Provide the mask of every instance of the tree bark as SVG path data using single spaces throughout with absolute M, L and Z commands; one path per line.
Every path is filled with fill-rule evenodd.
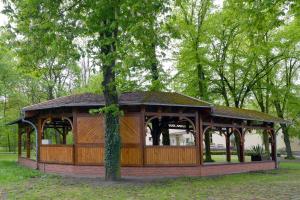
M 156 55 L 156 45 L 153 43 L 152 42 L 150 49 L 151 47 L 151 55 L 149 59 L 150 59 L 151 67 L 150 65 L 151 71 L 151 85 L 150 90 L 153 91 L 159 91 L 161 89 L 159 81 L 159 76 L 158 65 L 158 61 Z
M 284 138 L 284 141 L 286 149 L 287 156 L 286 159 L 294 159 L 294 158 L 291 147 L 289 135 L 288 128 L 286 124 L 280 124 Z M 284 119 L 284 113 L 282 107 L 281 107 L 279 102 L 275 100 L 274 103 L 276 110 L 278 118 L 279 117 L 283 119 Z
M 163 137 L 162 141 L 163 145 L 169 146 L 170 144 L 170 138 L 168 124 L 168 119 L 169 118 L 165 117 L 163 118 L 162 119 L 161 128 L 161 132 Z
M 160 119 L 156 118 L 152 120 L 152 129 L 151 133 L 152 137 L 152 142 L 154 146 L 155 146 L 159 145 L 160 141 L 160 136 L 161 132 L 160 127 L 159 120 Z
M 237 154 L 239 162 L 241 162 L 241 149 L 240 146 L 241 148 L 240 142 L 241 144 L 241 139 L 239 133 L 238 134 L 235 130 L 234 135 L 235 142 L 237 153 Z
M 210 143 L 210 139 L 211 133 L 208 129 L 205 133 L 205 162 L 213 162 L 211 155 Z
M 287 156 L 286 159 L 294 159 L 294 158 L 291 147 L 289 135 L 288 130 L 288 128 L 286 124 L 280 124 L 281 128 L 282 128 L 282 132 L 284 137 L 284 144 L 285 142 Z
M 230 141 L 230 135 L 228 131 L 227 131 L 225 136 L 226 144 L 226 158 L 227 162 L 231 162 L 231 156 Z
M 118 34 L 117 16 L 119 8 L 117 3 L 114 3 L 114 5 L 111 5 L 111 16 L 106 19 L 102 20 L 103 26 L 107 29 L 99 34 L 104 38 L 105 38 L 111 41 L 108 43 L 104 43 L 101 47 L 101 52 L 103 59 L 102 61 L 103 81 L 102 83 L 105 102 L 104 116 L 105 122 L 105 180 L 109 180 L 113 181 L 121 178 L 120 167 L 120 154 L 121 146 L 119 116 L 119 108 L 118 97 L 115 78 L 116 76 L 116 54 L 117 50 L 116 45 Z

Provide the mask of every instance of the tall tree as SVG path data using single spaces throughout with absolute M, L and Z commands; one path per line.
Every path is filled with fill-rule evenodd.
M 61 1 L 54 1 L 50 2 L 40 1 L 29 1 L 31 0 L 16 1 L 12 0 L 7 2 L 5 12 L 10 18 L 10 24 L 14 24 L 14 26 L 8 25 L 9 30 L 15 35 L 14 42 L 18 56 L 18 65 L 20 70 L 25 74 L 35 77 L 39 77 L 39 83 L 43 86 L 42 88 L 47 94 L 47 99 L 52 99 L 60 96 L 64 94 L 65 87 L 72 74 L 78 73 L 78 68 L 76 62 L 78 58 L 78 53 L 75 49 L 75 46 L 72 42 L 73 35 L 70 31 L 73 24 L 65 17 L 64 11 L 60 6 Z
M 178 57 L 177 67 L 178 71 L 177 78 L 183 83 L 181 84 L 186 84 L 185 93 L 206 100 L 208 99 L 207 82 L 208 79 L 205 70 L 204 66 L 207 62 L 204 55 L 205 51 L 203 40 L 205 39 L 205 32 L 203 29 L 203 25 L 209 13 L 212 4 L 210 0 L 180 0 L 175 2 L 175 7 L 173 16 L 171 20 L 171 30 L 174 36 L 175 36 L 182 40 L 180 43 L 180 51 Z
M 284 29 L 278 34 L 278 41 L 280 41 L 280 46 L 279 50 L 285 52 L 285 58 L 279 63 L 275 69 L 276 73 L 274 77 L 271 81 L 272 88 L 271 93 L 271 97 L 278 117 L 285 119 L 292 119 L 294 118 L 292 109 L 294 109 L 291 102 L 296 98 L 299 98 L 298 90 L 299 84 L 297 81 L 299 77 L 300 64 L 299 57 L 300 53 L 298 45 L 300 37 L 299 32 L 299 26 L 296 21 L 291 23 Z M 290 127 L 286 124 L 280 124 L 283 135 L 286 148 L 287 159 L 293 159 L 292 148 L 291 150 L 289 129 Z

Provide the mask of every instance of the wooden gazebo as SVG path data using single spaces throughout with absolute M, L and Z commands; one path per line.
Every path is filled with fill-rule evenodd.
M 132 92 L 119 95 L 119 104 L 124 113 L 120 120 L 120 129 L 122 145 L 121 150 L 121 176 L 203 176 L 245 172 L 249 171 L 273 169 L 277 167 L 276 154 L 276 139 L 274 131 L 274 123 L 287 123 L 283 120 L 257 111 L 216 106 L 200 100 L 177 93 L 159 92 Z M 90 110 L 103 107 L 105 102 L 103 96 L 87 93 L 63 97 L 26 107 L 22 109 L 22 118 L 10 124 L 18 124 L 18 140 L 19 144 L 18 153 L 19 157 L 18 162 L 22 165 L 38 169 L 45 172 L 90 176 L 104 176 L 104 121 L 101 114 L 90 114 Z M 271 151 L 270 159 L 254 162 L 245 162 L 245 154 L 244 149 L 245 135 L 256 129 L 264 130 L 269 136 Z M 204 164 L 204 138 L 205 132 L 210 130 L 217 131 L 226 137 L 226 162 L 219 164 Z M 171 129 L 179 129 L 185 131 L 195 139 L 191 144 L 182 146 L 170 144 L 169 134 Z M 239 143 L 236 148 L 239 148 L 238 156 L 240 163 L 231 163 L 231 153 L 232 149 L 229 138 L 233 135 L 239 138 Z M 146 134 L 151 134 L 151 145 L 146 145 Z M 34 149 L 37 156 L 32 156 Z

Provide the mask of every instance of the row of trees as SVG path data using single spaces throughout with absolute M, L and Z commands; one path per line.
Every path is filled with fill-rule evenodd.
M 36 103 L 72 93 L 85 91 L 103 93 L 105 97 L 106 107 L 99 111 L 104 113 L 107 124 L 105 133 L 106 143 L 105 159 L 107 179 L 117 179 L 120 175 L 120 150 L 118 92 L 138 90 L 173 90 L 216 103 L 239 108 L 251 108 L 296 122 L 291 126 L 280 124 L 284 137 L 288 158 L 293 158 L 289 140 L 291 135 L 300 135 L 297 131 L 300 110 L 299 105 L 299 52 L 300 26 L 299 5 L 294 1 L 269 0 L 255 1 L 246 1 L 224 0 L 222 7 L 216 7 L 216 2 L 209 0 L 156 0 L 134 1 L 129 0 L 73 1 L 56 0 L 52 1 L 32 0 L 9 0 L 3 12 L 9 17 L 9 24 L 1 30 L 0 43 L 0 101 L 3 112 L 0 116 L 1 124 L 17 117 L 19 109 L 25 105 Z M 12 129 L 1 126 L 0 143 L 15 144 L 16 139 Z M 171 65 L 171 71 L 167 71 L 166 64 Z

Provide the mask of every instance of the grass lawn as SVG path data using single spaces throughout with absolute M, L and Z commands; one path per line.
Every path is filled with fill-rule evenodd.
M 28 169 L 18 166 L 15 162 L 17 156 L 0 154 L 0 199 L 97 199 L 161 199 L 222 199 L 300 199 L 300 162 L 281 162 L 279 170 L 264 172 L 251 173 L 202 178 L 183 178 L 171 179 L 149 180 L 136 179 L 123 181 L 116 183 L 107 183 L 100 179 L 62 177 L 51 175 L 42 174 L 37 171 Z

